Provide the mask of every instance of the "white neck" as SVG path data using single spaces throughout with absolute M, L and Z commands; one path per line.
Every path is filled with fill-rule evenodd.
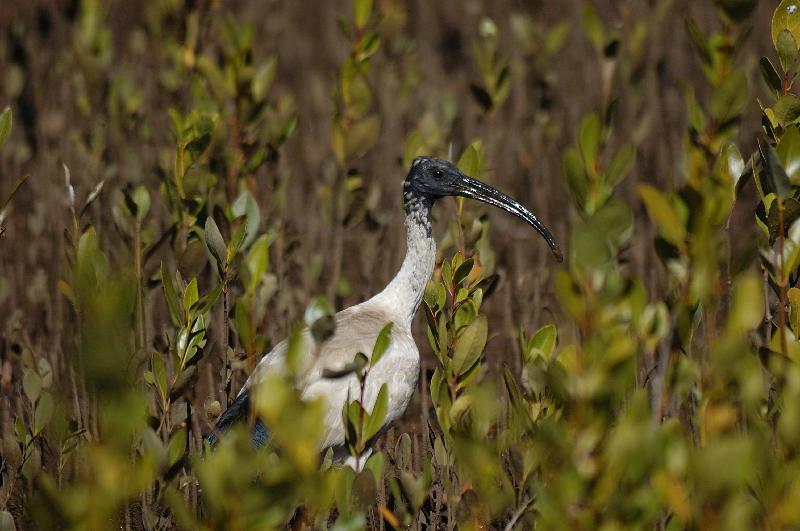
M 398 319 L 398 323 L 410 328 L 411 324 L 424 294 L 424 290 L 434 270 L 436 257 L 436 245 L 431 233 L 430 207 L 420 203 L 407 206 L 407 214 L 405 222 L 407 231 L 407 248 L 404 260 L 398 273 L 382 292 L 377 295 L 371 300 L 388 308 Z

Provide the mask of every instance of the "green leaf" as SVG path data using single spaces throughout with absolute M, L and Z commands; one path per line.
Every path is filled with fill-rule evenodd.
M 381 122 L 380 117 L 376 114 L 372 114 L 364 118 L 351 124 L 345 138 L 344 149 L 345 160 L 365 154 L 377 141 L 379 136 Z
M 599 52 L 603 49 L 605 38 L 605 32 L 602 20 L 601 20 L 593 6 L 587 2 L 583 4 L 582 15 L 582 23 L 585 31 L 596 51 Z
M 151 364 L 153 379 L 162 404 L 166 403 L 168 392 L 167 373 L 164 360 L 159 353 L 154 352 L 151 357 Z
M 441 276 L 444 286 L 451 286 L 453 277 L 452 264 L 450 260 L 444 260 L 442 264 L 441 271 Z M 443 307 L 443 304 L 440 304 L 440 307 Z
M 29 368 L 24 371 L 23 376 L 23 390 L 26 396 L 33 405 L 39 399 L 42 387 L 42 382 L 40 376 L 34 370 Z
M 391 340 L 391 334 L 393 326 L 393 322 L 388 322 L 380 331 L 375 342 L 370 361 L 370 365 L 373 366 L 377 364 L 389 347 Z
M 779 202 L 773 201 L 767 217 L 767 225 L 770 244 L 773 243 L 777 238 L 780 228 Z M 784 218 L 784 229 L 790 227 L 792 223 L 800 217 L 800 202 L 790 197 L 783 200 Z
M 139 185 L 134 191 L 132 198 L 137 207 L 136 217 L 141 222 L 145 217 L 149 211 L 151 203 L 150 195 L 148 189 L 143 185 Z M 101 181 L 100 186 L 101 188 L 103 183 Z M 87 200 L 87 205 L 91 201 Z
M 796 42 L 800 42 L 800 7 L 795 0 L 782 0 L 775 10 L 773 14 L 771 25 L 771 34 L 774 45 L 778 50 L 779 35 L 784 30 L 788 31 Z
M 567 183 L 568 188 L 572 196 L 573 200 L 580 208 L 584 208 L 587 198 L 588 185 L 586 172 L 578 150 L 572 147 L 565 149 L 562 160 L 562 167 Z
M 528 411 L 527 405 L 516 379 L 508 366 L 503 364 L 503 376 L 505 385 L 508 392 L 511 404 L 516 414 L 514 417 L 519 420 L 522 420 L 526 429 L 529 430 L 533 428 L 533 422 Z
M 785 94 L 787 95 L 780 96 L 773 109 L 776 118 L 779 124 L 785 126 L 797 120 L 800 115 L 800 98 L 792 94 Z
M 635 160 L 636 150 L 633 144 L 628 143 L 624 145 L 616 152 L 609 165 L 605 174 L 605 182 L 610 187 L 616 186 L 630 171 Z
M 605 227 L 601 227 L 590 221 L 574 228 L 571 235 L 571 241 L 570 250 L 572 257 L 571 262 L 573 267 L 585 272 L 609 265 L 613 257 L 612 251 L 610 247 L 610 240 L 604 233 Z
M 356 56 L 356 59 L 361 62 L 366 60 L 377 52 L 380 46 L 381 40 L 378 34 L 370 32 L 363 36 L 360 50 Z
M 352 483 L 352 489 L 351 500 L 354 507 L 361 510 L 365 511 L 375 505 L 377 498 L 377 483 L 374 475 L 372 471 L 368 469 L 362 469 L 356 476 Z M 338 520 L 335 531 L 344 531 L 343 528 L 348 527 L 354 531 L 360 531 L 363 527 L 364 521 L 358 523 L 361 525 L 354 525 L 350 521 L 347 525 L 343 525 Z
M 687 18 L 685 22 L 686 30 L 701 59 L 704 64 L 709 65 L 712 63 L 711 51 L 708 43 L 702 32 L 693 19 Z
M 479 359 L 482 354 L 486 344 L 488 332 L 488 324 L 485 316 L 479 315 L 476 319 L 465 328 L 458 338 L 458 342 L 453 353 L 452 366 L 453 370 L 456 375 L 461 375 L 467 372 Z
M 34 431 L 32 435 L 39 435 L 51 420 L 54 408 L 54 402 L 50 393 L 44 392 L 40 397 L 37 403 L 35 411 Z
M 482 172 L 482 157 L 483 147 L 481 141 L 478 140 L 471 143 L 463 152 L 458 162 L 457 167 L 465 174 L 472 177 L 478 178 Z
M 591 175 L 594 170 L 596 159 L 600 146 L 601 140 L 602 126 L 599 116 L 595 113 L 591 113 L 582 119 L 579 129 L 579 147 L 581 156 L 588 173 Z
M 762 158 L 765 162 L 765 169 L 767 173 L 767 177 L 771 187 L 771 191 L 775 192 L 779 200 L 782 201 L 789 197 L 791 190 L 791 186 L 787 174 L 780 161 L 776 151 L 771 144 L 767 143 L 764 147 L 759 141 L 759 148 Z
M 528 343 L 528 349 L 536 349 L 548 356 L 551 355 L 555 347 L 557 336 L 557 330 L 555 326 L 550 324 L 541 327 L 534 335 Z
M 266 98 L 267 92 L 271 86 L 276 74 L 277 66 L 277 62 L 274 57 L 270 57 L 260 65 L 255 72 L 251 84 L 251 92 L 255 101 L 260 102 Z
M 245 262 L 249 276 L 247 287 L 248 293 L 254 293 L 263 275 L 266 275 L 269 265 L 269 238 L 266 234 L 259 237 L 254 243 L 248 252 Z
M 224 284 L 220 281 L 212 291 L 201 297 L 192 305 L 191 312 L 203 317 L 213 306 L 219 298 L 223 290 Z
M 246 216 L 246 235 L 242 244 L 245 249 L 257 236 L 261 219 L 260 209 L 255 199 L 248 190 L 243 190 L 239 195 L 231 206 L 231 210 L 235 218 L 236 217 Z
M 165 295 L 166 300 L 169 308 L 171 318 L 175 324 L 181 323 L 183 319 L 183 312 L 173 281 L 172 277 L 167 269 L 166 265 L 163 261 L 161 264 L 161 280 Z
M 351 60 L 345 63 L 340 82 L 341 87 L 342 99 L 346 107 L 350 119 L 355 120 L 359 120 L 365 117 L 368 113 L 374 99 L 371 87 L 368 79 L 364 72 L 356 63 Z
M 549 29 L 545 38 L 544 46 L 543 47 L 545 55 L 551 56 L 559 52 L 563 47 L 570 32 L 571 24 L 569 20 L 561 20 Z
M 759 66 L 762 77 L 768 87 L 775 92 L 779 94 L 783 92 L 783 82 L 781 77 L 777 72 L 774 66 L 768 57 L 762 57 L 759 62 Z
M 253 332 L 249 312 L 246 301 L 247 297 L 241 297 L 236 300 L 235 307 L 234 325 L 239 338 L 240 345 L 249 352 L 251 346 L 253 341 Z
M 227 266 L 226 257 L 226 245 L 222 235 L 215 221 L 211 215 L 206 218 L 204 233 L 205 242 L 207 247 L 216 260 L 220 275 L 222 274 L 222 270 Z
M 787 293 L 790 304 L 790 324 L 792 329 L 797 337 L 800 337 L 800 289 L 791 286 Z
M 629 240 L 633 231 L 633 214 L 627 204 L 613 197 L 608 200 L 596 211 L 592 215 L 587 222 L 587 226 L 591 227 L 591 233 L 597 235 L 602 235 L 601 239 L 607 241 L 616 247 L 619 246 Z
M 739 68 L 728 73 L 724 78 L 723 83 L 712 92 L 710 104 L 710 112 L 712 117 L 719 122 L 722 122 L 734 118 L 740 114 L 749 100 L 749 95 L 747 79 L 744 71 Z
M 169 441 L 167 459 L 167 466 L 171 467 L 177 463 L 185 454 L 187 450 L 187 432 L 186 428 L 181 428 L 173 434 Z
M 365 421 L 363 437 L 365 442 L 369 442 L 380 430 L 384 424 L 388 407 L 388 388 L 386 384 L 382 384 L 371 412 Z
M 698 104 L 692 87 L 686 84 L 680 86 L 681 87 L 687 107 L 689 124 L 696 132 L 702 132 L 706 130 L 707 126 L 707 118 L 703 110 Z
M 457 267 L 453 275 L 453 284 L 456 286 L 460 285 L 469 275 L 473 268 L 474 262 L 473 258 L 469 258 L 466 260 Z
M 669 202 L 660 191 L 652 186 L 645 184 L 638 185 L 638 192 L 646 207 L 649 215 L 659 229 L 664 238 L 674 245 L 683 248 L 685 236 L 685 227 L 673 206 Z
M 232 263 L 235 257 L 244 244 L 245 240 L 248 235 L 246 223 L 241 223 L 234 231 L 230 241 L 227 246 L 225 255 L 227 263 Z
M 6 106 L 0 114 L 0 147 L 5 143 L 11 132 L 12 126 L 12 111 L 10 106 Z
M 183 308 L 186 315 L 188 318 L 191 307 L 197 302 L 199 298 L 198 287 L 196 278 L 192 278 L 185 290 L 183 300 Z
M 797 177 L 800 172 L 800 130 L 797 125 L 787 127 L 776 148 L 777 155 L 786 173 L 790 180 Z
M 720 159 L 720 172 L 723 179 L 729 182 L 735 187 L 744 172 L 745 165 L 738 147 L 732 143 L 728 143 L 723 147 Z
M 0 214 L 4 210 L 11 201 L 24 182 L 28 179 L 30 175 L 26 174 L 18 179 L 13 186 L 10 193 L 5 200 L 0 206 Z
M 782 68 L 784 72 L 789 72 L 796 61 L 798 52 L 797 43 L 790 31 L 786 30 L 782 30 L 778 35 L 776 46 Z
M 737 334 L 754 329 L 761 323 L 764 315 L 764 296 L 762 287 L 763 281 L 754 273 L 750 272 L 745 274 L 736 281 L 734 287 L 731 306 L 728 319 L 728 332 Z
M 363 28 L 366 24 L 372 12 L 373 2 L 372 0 L 354 0 L 354 22 L 357 28 Z

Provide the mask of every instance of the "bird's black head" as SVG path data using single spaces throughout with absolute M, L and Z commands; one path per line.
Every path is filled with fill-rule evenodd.
M 442 197 L 456 194 L 459 179 L 464 176 L 455 165 L 448 161 L 430 157 L 417 157 L 412 164 L 405 182 L 405 192 L 411 192 L 414 196 L 427 199 L 432 202 Z
M 547 242 L 558 261 L 564 260 L 553 234 L 538 219 L 531 211 L 509 196 L 482 182 L 465 175 L 451 162 L 431 157 L 419 157 L 414 160 L 404 183 L 404 199 L 407 211 L 418 202 L 429 207 L 439 198 L 447 196 L 461 196 L 477 200 L 495 206 L 520 218 L 535 228 Z

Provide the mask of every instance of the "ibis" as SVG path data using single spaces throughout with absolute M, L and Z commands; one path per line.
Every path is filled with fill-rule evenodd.
M 490 204 L 516 216 L 534 228 L 546 241 L 558 261 L 563 260 L 558 244 L 549 229 L 527 208 L 509 196 L 482 182 L 466 175 L 450 162 L 432 157 L 419 157 L 414 160 L 403 184 L 403 199 L 407 245 L 406 254 L 398 273 L 380 293 L 365 301 L 334 314 L 335 332 L 318 346 L 307 328 L 301 334 L 299 392 L 306 399 L 323 398 L 325 402 L 323 451 L 331 447 L 339 458 L 344 458 L 345 431 L 341 411 L 348 397 L 359 397 L 360 386 L 354 374 L 338 379 L 326 378 L 327 371 L 335 371 L 352 362 L 357 352 L 370 353 L 381 329 L 388 323 L 392 322 L 391 339 L 388 349 L 377 363 L 371 367 L 365 384 L 363 405 L 368 411 L 373 406 L 382 384 L 388 384 L 388 411 L 383 425 L 384 430 L 403 414 L 411 399 L 419 378 L 420 356 L 411 331 L 413 320 L 436 263 L 436 245 L 432 233 L 432 208 L 437 200 L 446 196 L 460 196 Z M 283 340 L 262 358 L 231 405 L 218 419 L 207 439 L 213 447 L 221 435 L 234 424 L 250 418 L 251 394 L 259 383 L 269 374 L 286 369 L 287 340 Z M 269 441 L 269 428 L 257 418 L 251 430 L 252 442 L 259 447 Z

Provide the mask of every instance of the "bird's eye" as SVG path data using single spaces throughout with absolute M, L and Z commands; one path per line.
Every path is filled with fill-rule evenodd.
M 438 177 L 442 177 L 443 175 L 443 174 L 442 170 L 438 169 L 437 168 L 434 172 L 435 176 Z

